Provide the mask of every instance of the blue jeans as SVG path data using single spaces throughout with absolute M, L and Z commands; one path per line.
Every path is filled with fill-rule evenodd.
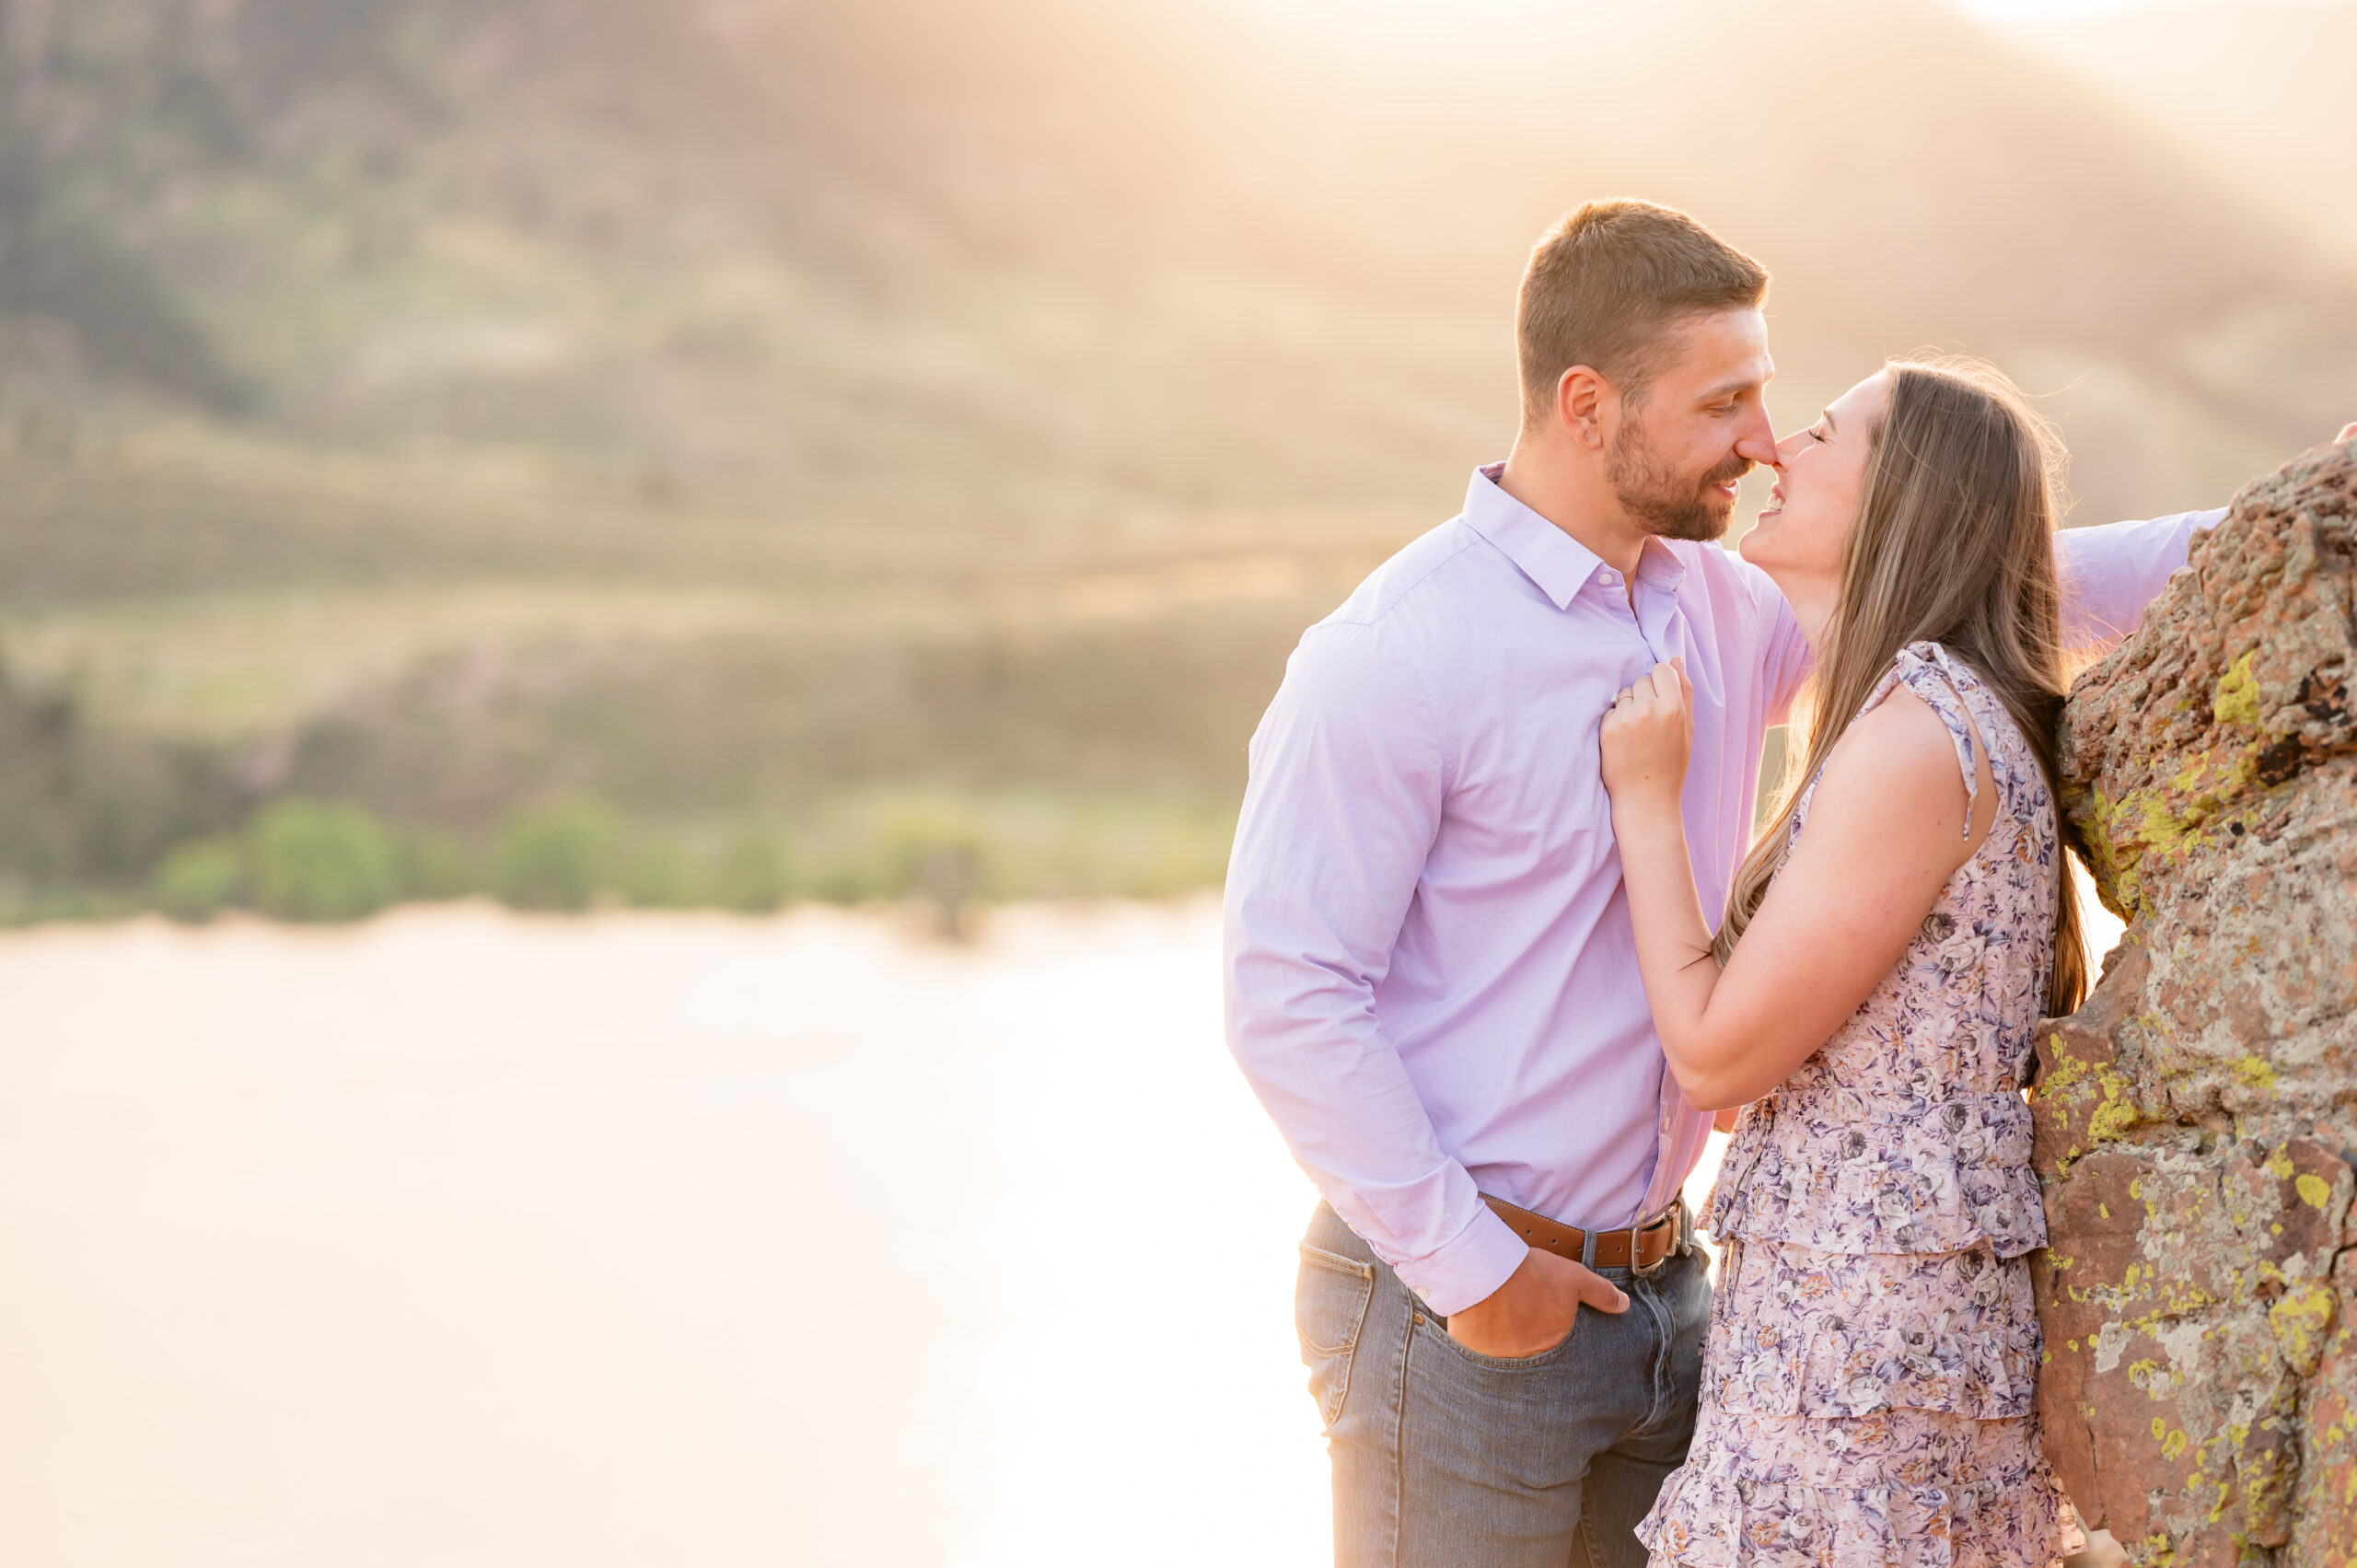
M 1692 1432 L 1711 1295 L 1704 1256 L 1696 1249 L 1639 1280 L 1627 1270 L 1599 1270 L 1631 1298 L 1626 1312 L 1611 1316 L 1583 1307 L 1566 1342 L 1533 1357 L 1503 1360 L 1469 1352 L 1328 1205 L 1319 1205 L 1302 1245 L 1295 1322 L 1332 1460 L 1336 1568 L 1640 1568 L 1647 1554 L 1633 1534 L 1668 1473 L 1684 1459 Z

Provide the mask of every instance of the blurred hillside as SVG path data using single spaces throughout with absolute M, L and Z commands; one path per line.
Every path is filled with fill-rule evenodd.
M 1579 199 L 1630 191 L 1688 206 L 1773 266 L 1779 413 L 1798 420 L 1886 354 L 1933 343 L 1996 355 L 2063 421 L 2084 521 L 2209 502 L 2357 411 L 2357 270 L 2321 220 L 2186 157 L 2132 106 L 1923 0 L 1749 5 L 1362 6 L 1269 0 L 1016 0 L 984 10 L 915 0 L 0 0 L 0 639 L 42 767 L 0 774 L 0 821 L 75 822 L 0 856 L 18 889 L 140 887 L 167 844 L 235 830 L 258 803 L 289 794 L 364 801 L 418 857 L 487 866 L 552 811 L 648 899 L 678 897 L 745 842 L 775 842 L 764 887 L 887 892 L 951 858 L 985 889 L 1085 891 L 1180 886 L 1216 876 L 1248 735 L 1295 636 L 1385 552 L 1454 510 L 1468 470 L 1511 438 L 1511 295 L 1529 240 Z M 183 782 L 122 800 L 81 785 L 99 752 L 139 759 L 95 773 Z M 2232 78 L 2253 115 L 2279 107 L 2248 74 Z
M 2357 5 L 2274 0 L 2228 0 L 2214 4 L 2162 7 L 2014 29 L 2010 35 L 2024 48 L 2088 79 L 2139 114 L 2189 161 L 2330 238 L 2349 257 L 2357 258 L 2357 205 L 2340 196 L 2357 165 L 2357 121 L 2350 113 L 2351 73 L 2357 73 Z

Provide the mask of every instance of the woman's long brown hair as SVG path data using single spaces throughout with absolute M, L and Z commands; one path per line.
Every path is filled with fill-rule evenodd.
M 1938 641 L 1985 681 L 2024 733 L 2059 807 L 2056 726 L 2065 685 L 2053 540 L 2061 447 L 2049 426 L 2002 372 L 1980 361 L 1946 358 L 1889 362 L 1889 406 L 1872 436 L 1861 508 L 1846 540 L 1838 602 L 1823 636 L 1807 706 L 1813 714 L 1800 766 L 1788 770 L 1776 813 L 1738 870 L 1713 949 L 1723 965 L 1752 919 L 1790 845 L 1800 783 L 1815 777 L 1900 650 L 1916 641 Z M 2088 981 L 2073 878 L 2060 864 L 2049 1014 L 2067 1015 L 2084 999 Z

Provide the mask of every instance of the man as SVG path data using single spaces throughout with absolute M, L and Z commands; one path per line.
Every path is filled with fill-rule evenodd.
M 1694 681 L 1695 740 L 1683 806 L 1704 907 L 1718 907 L 1748 841 L 1765 730 L 1783 719 L 1810 657 L 1794 615 L 1765 576 L 1720 547 L 1744 473 L 1773 459 L 1763 268 L 1684 215 L 1644 203 L 1608 201 L 1573 213 L 1535 249 L 1517 303 L 1522 425 L 1508 459 L 1474 474 L 1463 514 L 1405 548 L 1303 639 L 1257 735 L 1226 894 L 1227 1016 L 1232 1051 L 1324 1199 L 1303 1245 L 1296 1321 L 1330 1444 L 1338 1563 L 1462 1568 L 1643 1562 L 1633 1532 L 1691 1433 L 1710 1286 L 1677 1199 L 1710 1130 L 1666 1071 L 1639 981 L 1596 753 L 1598 722 L 1616 691 L 1676 656 Z M 2077 641 L 2125 635 L 2212 513 L 2073 533 L 2061 545 Z

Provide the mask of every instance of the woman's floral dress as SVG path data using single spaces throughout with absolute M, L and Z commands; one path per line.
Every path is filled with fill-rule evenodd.
M 1985 842 L 1949 880 L 1898 965 L 1817 1052 L 1739 1121 L 1703 1222 L 1724 1244 L 1693 1446 L 1638 1531 L 1656 1564 L 2039 1568 L 2084 1546 L 2078 1522 L 2042 1460 L 2033 1398 L 2041 1346 L 2025 1255 L 2046 1241 L 2022 1086 L 2049 981 L 2060 859 L 2055 810 L 2040 766 L 2005 709 L 1971 670 L 1933 642 L 1907 647 L 1865 704 L 1870 710 L 1900 683 L 1925 702 L 1950 729 L 1969 795 L 1975 791 L 1977 736 L 1986 738 L 2000 806 Z M 1794 839 L 1805 828 L 1814 779 L 1795 811 Z

